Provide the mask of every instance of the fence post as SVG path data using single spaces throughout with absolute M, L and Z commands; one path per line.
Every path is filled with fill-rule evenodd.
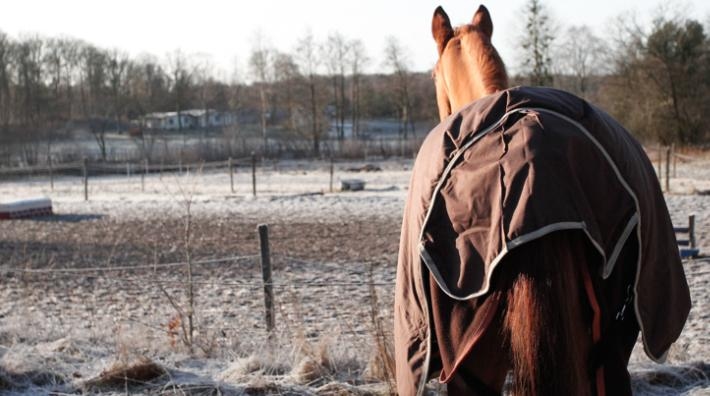
M 234 187 L 234 181 L 233 166 L 233 162 L 231 157 L 229 157 L 228 162 L 229 171 L 230 177 L 230 189 L 233 194 L 235 192 Z
M 141 192 L 144 192 L 145 190 L 145 178 L 147 177 L 148 171 L 148 167 L 149 167 L 147 159 L 144 159 L 144 171 L 141 176 Z
M 334 161 L 332 156 L 331 155 L 330 162 L 330 188 L 329 186 L 330 193 L 333 193 L 333 189 L 334 173 Z
M 666 154 L 665 175 L 665 188 L 666 192 L 670 193 L 670 186 L 669 182 L 670 174 L 671 149 L 670 145 L 669 147 L 666 148 Z
M 84 195 L 85 201 L 88 201 L 88 161 L 86 157 L 83 157 L 82 164 L 83 177 L 84 191 Z
M 263 280 L 265 304 L 265 317 L 267 333 L 270 335 L 275 326 L 274 298 L 273 291 L 273 285 L 271 267 L 269 243 L 268 236 L 268 225 L 264 224 L 261 224 L 257 226 L 260 241 L 261 261 L 262 276 Z
M 677 176 L 676 170 L 677 162 L 677 156 L 675 152 L 675 148 L 674 144 L 670 147 L 672 147 L 673 165 L 673 177 L 676 178 Z
M 252 152 L 252 185 L 253 195 L 255 198 L 257 194 L 256 185 L 256 156 L 254 152 Z
M 695 233 L 695 215 L 690 215 L 688 221 L 688 226 L 689 240 L 690 248 L 695 248 L 696 244 Z
M 126 164 L 126 177 L 129 178 L 130 178 L 130 164 L 128 161 Z
M 53 170 L 53 166 L 51 156 L 49 158 L 49 169 L 50 183 L 51 191 L 54 191 L 54 183 Z

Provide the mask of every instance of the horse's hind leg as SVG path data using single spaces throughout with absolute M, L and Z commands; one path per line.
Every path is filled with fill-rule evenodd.
M 510 370 L 511 364 L 506 348 L 501 325 L 502 321 L 502 310 L 498 311 L 492 322 L 468 354 L 468 358 L 460 365 L 452 379 L 447 385 L 448 395 L 453 396 L 461 396 L 465 395 L 476 396 L 494 396 L 501 395 L 508 371 Z

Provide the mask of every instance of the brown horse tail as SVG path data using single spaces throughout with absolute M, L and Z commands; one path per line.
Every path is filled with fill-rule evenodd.
M 586 297 L 581 266 L 587 266 L 593 257 L 593 252 L 588 249 L 583 234 L 568 231 L 553 233 L 511 251 L 507 263 L 501 264 L 517 266 L 517 271 L 500 271 L 509 276 L 504 319 L 504 331 L 509 345 L 512 367 L 512 395 L 590 395 L 592 390 L 587 367 L 587 356 L 592 340 L 588 331 L 591 318 L 591 312 Z

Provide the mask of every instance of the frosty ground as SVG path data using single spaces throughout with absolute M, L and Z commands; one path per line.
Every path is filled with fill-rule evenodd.
M 257 170 L 257 194 L 253 197 L 251 169 L 238 168 L 232 193 L 226 169 L 147 175 L 143 191 L 139 176 L 112 175 L 89 179 L 89 200 L 85 202 L 81 178 L 57 176 L 52 190 L 46 177 L 0 182 L 0 200 L 42 195 L 53 198 L 55 217 L 0 222 L 0 394 L 72 393 L 287 394 L 386 394 L 391 391 L 385 355 L 391 338 L 392 297 L 401 217 L 412 161 L 372 161 L 381 171 L 356 172 L 364 163 L 336 163 L 331 192 L 330 163 L 286 161 L 268 163 Z M 688 324 L 664 366 L 650 363 L 638 345 L 630 362 L 637 394 L 703 394 L 710 391 L 708 360 L 710 356 L 710 259 L 684 262 L 694 304 Z M 688 214 L 695 214 L 700 252 L 710 253 L 710 161 L 706 157 L 680 164 L 666 199 L 675 224 L 686 224 Z M 276 331 L 267 337 L 256 225 L 268 223 L 275 284 Z M 106 373 L 148 361 L 161 369 L 162 377 L 106 382 Z M 191 344 L 182 338 L 188 304 L 185 260 L 193 263 L 195 336 Z M 340 181 L 355 178 L 366 181 L 365 191 L 339 192 Z

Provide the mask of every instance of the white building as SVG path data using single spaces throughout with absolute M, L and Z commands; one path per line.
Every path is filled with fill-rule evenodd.
M 193 129 L 204 128 L 217 128 L 235 124 L 237 120 L 235 113 L 222 112 L 212 109 L 190 109 L 181 111 L 179 119 L 177 112 L 150 113 L 142 117 L 142 123 L 146 129 L 163 130 Z

